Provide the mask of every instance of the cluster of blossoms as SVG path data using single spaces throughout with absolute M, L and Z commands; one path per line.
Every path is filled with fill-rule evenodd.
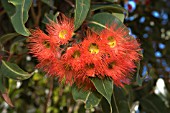
M 129 35 L 129 32 L 125 26 L 117 27 L 119 26 L 116 22 L 102 31 L 98 35 L 91 31 L 87 31 L 85 37 L 83 37 L 83 41 L 79 43 L 73 42 L 74 28 L 73 20 L 66 17 L 64 17 L 56 23 L 52 22 L 47 25 L 47 29 L 48 35 L 39 29 L 34 30 L 29 38 L 29 48 L 31 53 L 38 59 L 39 63 L 36 67 L 43 69 L 49 75 L 58 77 L 60 81 L 65 80 L 65 82 L 71 85 L 75 83 L 79 87 L 92 88 L 93 86 L 89 78 L 92 77 L 97 77 L 102 79 L 108 77 L 112 79 L 117 86 L 122 86 L 129 83 L 131 76 L 134 72 L 136 67 L 135 63 L 140 60 L 140 55 L 139 53 L 141 49 L 139 44 L 133 37 Z

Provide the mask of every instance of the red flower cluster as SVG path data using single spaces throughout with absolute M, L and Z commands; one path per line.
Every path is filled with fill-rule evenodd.
M 129 32 L 125 26 L 118 27 L 118 25 L 115 21 L 112 26 L 107 28 L 102 31 L 98 35 L 91 31 L 86 32 L 86 36 L 82 42 L 78 43 L 68 44 L 72 38 L 74 30 L 73 20 L 63 17 L 63 19 L 58 21 L 58 23 L 53 22 L 47 25 L 47 29 L 48 35 L 47 35 L 39 29 L 35 30 L 29 38 L 29 48 L 31 52 L 34 56 L 38 58 L 39 62 L 37 67 L 42 69 L 50 75 L 58 77 L 60 81 L 64 80 L 71 85 L 74 83 L 80 87 L 90 88 L 93 85 L 90 81 L 89 77 L 97 77 L 102 79 L 105 77 L 110 77 L 114 82 L 118 86 L 123 86 L 123 84 L 129 84 L 131 76 L 134 72 L 136 67 L 135 62 L 138 62 L 140 59 L 140 55 L 139 53 L 141 49 L 139 44 L 133 37 L 129 35 Z M 72 45 L 68 47 L 68 45 Z

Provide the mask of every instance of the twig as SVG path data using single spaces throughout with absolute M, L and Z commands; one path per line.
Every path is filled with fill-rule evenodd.
M 11 57 L 12 59 L 13 54 L 10 53 L 8 58 L 7 61 L 10 61 Z
M 52 94 L 53 90 L 53 78 L 51 76 L 50 81 L 50 87 L 49 91 L 46 102 L 45 103 L 44 109 L 44 113 L 47 113 L 47 108 L 51 99 Z
M 34 25 L 37 26 L 38 26 L 40 20 L 41 14 L 41 2 L 42 1 L 38 0 L 38 11 L 36 15 L 33 4 L 31 7 L 31 13 L 34 21 Z

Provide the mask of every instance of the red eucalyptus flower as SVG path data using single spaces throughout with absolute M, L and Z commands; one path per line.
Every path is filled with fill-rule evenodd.
M 104 45 L 105 43 L 105 50 L 107 54 L 106 55 L 105 61 L 107 64 L 105 68 L 105 74 L 113 79 L 114 83 L 119 86 L 123 86 L 123 83 L 127 84 L 130 80 L 128 79 L 131 78 L 132 73 L 136 70 L 134 70 L 136 67 L 135 62 L 137 62 L 140 60 L 140 56 L 139 52 L 141 51 L 139 43 L 131 36 L 129 35 L 129 31 L 124 27 L 126 26 L 122 26 L 119 28 L 117 28 L 118 26 L 115 22 L 112 26 L 107 29 L 103 30 L 100 34 L 100 38 L 103 43 Z
M 55 63 L 55 61 L 51 67 L 49 73 L 51 75 L 58 77 L 60 82 L 64 80 L 66 84 L 68 84 L 72 85 L 74 80 L 75 72 L 74 72 L 72 67 L 69 63 L 61 61 L 60 59 L 59 61 Z
M 67 16 L 62 15 L 62 17 L 58 21 L 56 24 L 55 22 L 51 22 L 51 23 L 47 25 L 47 31 L 49 34 L 49 36 L 55 39 L 57 44 L 61 45 L 64 44 L 68 43 L 68 41 L 72 38 L 74 31 L 74 27 L 73 20 L 66 17 Z
M 54 59 L 59 56 L 57 56 L 58 54 L 56 50 L 55 52 L 55 45 L 53 39 L 44 33 L 39 29 L 32 31 L 32 33 L 30 37 L 29 38 L 29 43 L 30 41 L 29 45 L 30 53 L 34 54 L 32 55 L 38 58 L 39 62 L 39 65 L 38 63 L 37 67 L 41 67 L 42 68 L 47 67 L 51 65 L 52 59 Z
M 104 74 L 103 63 L 103 59 L 102 57 L 105 52 L 104 50 L 104 46 L 102 42 L 100 41 L 99 36 L 94 33 L 87 32 L 87 36 L 83 42 L 81 43 L 82 51 L 85 53 L 83 54 L 82 55 L 84 60 L 85 66 L 83 70 L 84 70 L 87 76 L 94 77 L 97 75 L 99 76 L 100 75 L 104 76 L 105 72 Z
M 66 53 L 64 54 L 63 55 L 61 60 L 68 63 L 73 69 L 73 70 L 78 71 L 83 69 L 85 65 L 84 60 L 82 57 L 83 52 L 80 46 L 81 45 L 73 45 L 72 47 L 68 47 Z

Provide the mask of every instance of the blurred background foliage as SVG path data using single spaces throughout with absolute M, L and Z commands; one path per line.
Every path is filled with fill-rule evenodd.
M 8 1 L 6 0 L 1 0 L 0 5 L 0 60 L 8 61 L 16 64 L 26 72 L 34 74 L 28 79 L 22 81 L 18 80 L 8 79 L 3 77 L 3 83 L 8 90 L 8 94 L 6 99 L 10 98 L 15 107 L 11 107 L 0 97 L 0 112 L 3 113 L 103 113 L 100 105 L 96 107 L 85 111 L 83 102 L 78 101 L 74 101 L 71 92 L 71 87 L 60 84 L 57 82 L 57 78 L 52 78 L 48 77 L 42 72 L 34 68 L 38 61 L 28 53 L 27 44 L 27 40 L 26 36 L 30 35 L 28 30 L 39 26 L 41 29 L 45 29 L 45 24 L 50 19 L 55 21 L 60 11 L 69 17 L 73 17 L 75 6 L 75 1 L 73 0 L 8 0 L 11 4 L 3 5 Z M 116 98 L 120 100 L 122 94 L 124 95 L 120 104 L 121 113 L 126 113 L 126 111 L 122 111 L 124 108 L 122 103 L 127 102 L 130 108 L 130 113 L 170 113 L 170 41 L 170 0 L 158 0 L 154 1 L 150 0 L 91 0 L 91 6 L 98 5 L 112 7 L 113 4 L 118 4 L 125 8 L 129 13 L 129 15 L 125 12 L 120 8 L 100 8 L 91 12 L 93 14 L 87 14 L 87 18 L 91 15 L 100 12 L 107 12 L 112 13 L 117 11 L 119 19 L 123 21 L 130 31 L 130 34 L 134 36 L 141 44 L 143 58 L 140 64 L 140 70 L 135 74 L 139 74 L 138 79 L 135 75 L 131 85 L 126 86 L 120 91 L 115 91 L 116 87 L 114 90 Z M 19 12 L 23 2 L 25 2 L 22 19 Z M 86 26 L 86 21 L 82 24 Z M 11 103 L 8 99 L 7 103 Z M 0 73 L 1 79 L 2 81 L 2 77 Z M 14 5 L 17 6 L 15 9 Z

